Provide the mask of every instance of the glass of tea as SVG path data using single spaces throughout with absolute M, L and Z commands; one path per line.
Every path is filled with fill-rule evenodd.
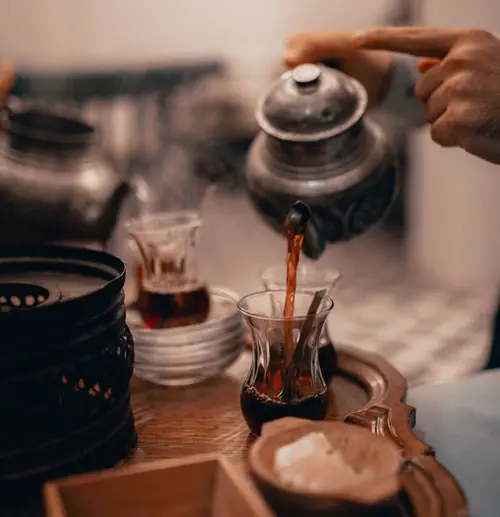
M 312 291 L 325 290 L 327 296 L 331 296 L 332 291 L 342 276 L 336 269 L 320 268 L 307 264 L 298 264 L 296 274 L 296 285 L 299 290 Z M 325 323 L 320 337 L 318 354 L 320 366 L 324 379 L 327 384 L 335 373 L 337 365 L 337 359 L 334 346 L 330 339 L 327 327 L 329 323 Z M 287 266 L 284 264 L 267 267 L 261 273 L 260 277 L 264 288 L 268 290 L 273 290 L 286 289 L 287 285 Z
M 210 296 L 205 283 L 201 281 L 198 270 L 196 253 L 198 238 L 198 232 L 202 223 L 201 217 L 197 211 L 180 211 L 149 214 L 126 222 L 126 228 L 135 243 L 139 260 L 133 269 L 138 285 L 138 297 L 136 306 L 143 318 L 145 327 L 155 329 L 175 327 L 201 323 L 207 319 L 210 308 Z
M 298 290 L 294 292 L 291 316 L 283 316 L 287 294 L 286 289 L 264 291 L 247 295 L 239 301 L 238 307 L 250 330 L 253 349 L 253 357 L 252 364 L 241 391 L 241 410 L 252 433 L 260 435 L 262 423 L 288 416 L 317 420 L 325 419 L 328 408 L 328 398 L 327 387 L 320 371 L 318 359 L 318 345 L 327 316 L 333 307 L 333 300 L 327 296 L 323 297 L 319 306 L 314 314 L 309 314 L 316 293 Z

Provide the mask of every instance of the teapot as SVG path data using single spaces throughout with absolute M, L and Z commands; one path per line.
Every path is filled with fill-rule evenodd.
M 95 128 L 76 118 L 59 114 L 45 109 L 31 108 L 14 112 L 6 107 L 2 107 L 2 126 L 4 130 L 0 152 L 0 220 L 10 222 L 0 226 L 0 245 L 32 244 L 53 241 L 81 241 L 105 244 L 112 232 L 123 201 L 129 191 L 129 186 L 101 156 Z
M 301 199 L 311 207 L 313 214 L 304 239 L 304 254 L 314 259 L 321 255 L 327 244 L 351 239 L 362 234 L 379 222 L 388 214 L 398 192 L 399 178 L 396 153 L 381 126 L 367 115 L 367 92 L 360 83 L 338 70 L 319 64 L 303 64 L 283 74 L 258 103 L 256 118 L 261 130 L 253 142 L 247 156 L 245 175 L 251 200 L 269 225 L 283 233 L 285 219 L 290 207 L 297 199 Z

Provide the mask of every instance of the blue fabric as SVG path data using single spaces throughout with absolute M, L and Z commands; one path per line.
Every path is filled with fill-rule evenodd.
M 417 429 L 425 441 L 436 449 L 438 459 L 458 480 L 465 492 L 471 509 L 471 517 L 499 517 L 500 513 L 500 370 L 494 370 L 460 381 L 447 384 L 422 386 L 409 391 L 408 403 L 417 408 Z
M 416 58 L 404 55 L 396 54 L 392 73 L 388 87 L 383 100 L 379 107 L 383 111 L 395 117 L 402 122 L 410 126 L 419 126 L 425 124 L 425 113 L 423 103 L 414 97 L 414 87 L 419 75 Z

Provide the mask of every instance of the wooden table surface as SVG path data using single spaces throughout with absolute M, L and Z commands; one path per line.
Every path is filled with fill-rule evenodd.
M 251 362 L 250 352 L 245 351 L 238 361 L 224 374 L 200 384 L 176 388 L 158 386 L 134 377 L 132 384 L 132 402 L 140 444 L 131 459 L 132 463 L 207 453 L 218 453 L 230 458 L 233 463 L 248 473 L 246 457 L 250 446 L 254 440 L 247 427 L 240 410 L 239 397 L 242 384 Z M 413 466 L 406 474 L 404 489 L 413 506 L 412 514 L 418 517 L 454 517 L 467 515 L 465 499 L 455 481 L 433 458 L 432 449 L 413 435 L 410 424 L 413 409 L 403 403 L 406 391 L 405 381 L 397 371 L 379 356 L 343 348 L 338 350 L 339 371 L 330 384 L 330 407 L 327 419 L 343 420 L 366 427 L 376 434 L 389 437 L 400 447 L 403 457 L 411 460 Z M 12 517 L 32 517 L 42 515 L 40 505 L 13 509 L 7 513 L 0 510 L 0 514 Z M 426 491 L 428 497 L 422 497 L 422 490 Z

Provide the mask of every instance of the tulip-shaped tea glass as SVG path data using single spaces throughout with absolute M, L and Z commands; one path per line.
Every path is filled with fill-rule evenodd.
M 202 222 L 198 212 L 194 211 L 180 211 L 151 214 L 127 221 L 125 227 L 135 242 L 141 262 L 136 273 L 139 281 L 139 294 L 137 306 L 143 318 L 146 327 L 155 329 L 181 326 L 200 323 L 207 318 L 210 307 L 210 298 L 206 286 L 200 279 L 198 270 L 196 253 L 198 232 Z
M 287 290 L 269 290 L 247 295 L 239 301 L 238 307 L 250 329 L 253 349 L 252 365 L 242 388 L 241 397 L 241 408 L 247 424 L 253 433 L 259 435 L 263 423 L 287 416 L 317 420 L 325 419 L 328 408 L 328 397 L 327 388 L 319 367 L 318 356 L 318 345 L 326 318 L 333 306 L 331 298 L 324 296 L 315 314 L 308 314 L 315 295 L 314 292 L 296 291 L 293 317 L 283 317 L 283 311 Z
M 340 273 L 335 269 L 319 268 L 306 264 L 300 264 L 297 269 L 297 289 L 308 291 L 312 291 L 325 290 L 327 296 L 331 296 L 332 291 L 341 277 Z M 319 349 L 318 353 L 320 366 L 325 382 L 328 384 L 336 370 L 337 364 L 337 358 L 334 346 L 329 337 L 328 331 L 327 327 L 329 323 L 325 323 L 319 342 Z M 260 276 L 264 287 L 267 290 L 286 289 L 287 273 L 286 264 L 269 267 L 263 270 Z

